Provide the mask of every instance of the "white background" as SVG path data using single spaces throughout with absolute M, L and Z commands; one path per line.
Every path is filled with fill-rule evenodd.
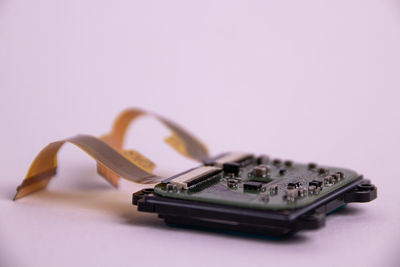
M 123 1 L 21 1 L 1 0 L 0 5 L 0 115 L 2 127 L 0 145 L 0 266 L 214 266 L 389 266 L 399 265 L 400 225 L 399 189 L 400 111 L 400 1 Z M 96 174 L 94 161 L 74 146 L 66 146 L 59 155 L 59 173 L 46 190 L 15 202 L 10 201 L 36 153 L 49 142 L 80 133 L 99 135 L 108 131 L 115 116 L 124 108 L 132 106 L 146 108 L 173 119 L 193 132 L 207 144 L 213 154 L 230 150 L 248 151 L 306 162 L 311 161 L 358 170 L 378 186 L 378 200 L 367 204 L 355 204 L 328 218 L 326 227 L 320 230 L 300 233 L 294 238 L 281 241 L 167 227 L 153 214 L 140 214 L 130 203 L 132 193 L 144 186 L 122 182 L 120 190 L 113 189 Z M 158 163 L 157 173 L 167 176 L 195 165 L 172 151 L 161 141 L 169 132 L 150 119 L 142 119 L 130 130 L 128 146 L 137 149 Z

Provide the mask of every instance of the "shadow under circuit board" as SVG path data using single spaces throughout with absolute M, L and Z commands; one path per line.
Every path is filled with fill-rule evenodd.
M 153 189 L 146 189 L 134 194 L 133 201 L 140 211 L 155 212 L 168 223 L 182 224 L 268 234 L 284 234 L 304 229 L 315 229 L 324 225 L 326 214 L 350 202 L 367 202 L 376 198 L 376 188 L 354 171 L 341 168 L 322 166 L 312 163 L 304 164 L 276 159 L 271 160 L 268 156 L 255 157 L 251 154 L 243 153 L 227 153 L 207 161 L 204 165 L 173 176 L 156 185 Z

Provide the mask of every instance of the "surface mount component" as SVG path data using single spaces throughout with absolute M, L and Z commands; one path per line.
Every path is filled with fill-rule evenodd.
M 337 167 L 319 166 L 314 163 L 304 164 L 276 159 L 271 160 L 266 156 L 255 157 L 247 153 L 228 153 L 205 162 L 203 165 L 167 179 L 158 184 L 152 189 L 145 189 L 133 194 L 133 204 L 138 206 L 139 211 L 157 213 L 166 223 L 218 229 L 229 230 L 271 235 L 283 235 L 303 230 L 317 229 L 325 225 L 325 216 L 350 202 L 369 202 L 377 197 L 377 188 L 354 171 Z

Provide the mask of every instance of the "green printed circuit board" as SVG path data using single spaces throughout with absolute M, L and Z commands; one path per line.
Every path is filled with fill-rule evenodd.
M 211 170 L 213 171 L 192 185 L 185 189 L 169 184 L 172 179 L 168 179 L 163 183 L 157 185 L 154 190 L 155 194 L 166 197 L 213 203 L 227 205 L 261 209 L 277 210 L 278 209 L 290 209 L 302 207 L 359 178 L 359 176 L 356 172 L 346 169 L 321 166 L 317 167 L 314 163 L 306 164 L 294 163 L 290 161 L 273 160 L 270 163 L 265 156 L 261 161 L 250 160 L 246 163 L 224 163 L 223 168 L 199 167 L 204 171 Z M 196 170 L 191 170 L 186 173 L 194 172 Z
M 316 229 L 324 225 L 326 215 L 351 202 L 369 202 L 377 197 L 377 188 L 356 172 L 345 168 L 330 167 L 313 163 L 298 163 L 288 160 L 272 159 L 265 155 L 257 156 L 246 153 L 227 153 L 206 161 L 202 165 L 166 179 L 151 189 L 145 189 L 133 194 L 133 204 L 138 206 L 138 211 L 155 212 L 168 223 L 224 229 L 272 235 L 281 235 L 306 229 Z

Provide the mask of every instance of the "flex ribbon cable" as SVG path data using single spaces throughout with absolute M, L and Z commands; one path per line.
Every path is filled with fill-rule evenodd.
M 154 163 L 138 152 L 134 150 L 123 150 L 123 144 L 129 125 L 142 115 L 150 115 L 156 118 L 172 131 L 172 135 L 165 140 L 170 146 L 183 155 L 189 158 L 199 161 L 203 161 L 208 158 L 208 151 L 206 146 L 185 130 L 176 124 L 158 115 L 138 109 L 128 109 L 121 113 L 115 121 L 111 132 L 103 136 L 99 139 L 88 135 L 80 135 L 51 143 L 44 148 L 37 156 L 34 160 L 23 182 L 18 188 L 14 200 L 29 194 L 45 188 L 48 184 L 51 178 L 56 174 L 57 164 L 57 154 L 62 145 L 67 142 L 72 143 L 87 153 L 97 161 L 98 168 L 98 172 L 113 185 L 117 188 L 119 177 L 138 183 L 154 183 L 158 182 L 162 179 L 152 173 L 155 167 Z
M 201 162 L 205 160 L 209 157 L 207 147 L 200 141 L 191 134 L 175 123 L 159 115 L 139 109 L 127 109 L 120 114 L 114 122 L 111 132 L 101 137 L 102 140 L 111 146 L 118 150 L 122 150 L 125 137 L 130 124 L 142 115 L 150 115 L 158 120 L 171 130 L 172 135 L 164 140 L 170 145 L 170 146 L 183 155 L 187 157 Z
M 72 143 L 84 151 L 97 161 L 100 164 L 104 166 L 113 173 L 117 175 L 133 182 L 144 183 L 154 183 L 161 180 L 161 178 L 141 168 L 126 157 L 98 138 L 87 135 L 80 135 L 73 137 L 51 143 L 41 150 L 31 165 L 26 177 L 21 185 L 17 188 L 17 192 L 13 200 L 15 200 L 34 192 L 45 188 L 48 184 L 51 178 L 56 174 L 57 164 L 57 153 L 63 144 L 67 142 Z

